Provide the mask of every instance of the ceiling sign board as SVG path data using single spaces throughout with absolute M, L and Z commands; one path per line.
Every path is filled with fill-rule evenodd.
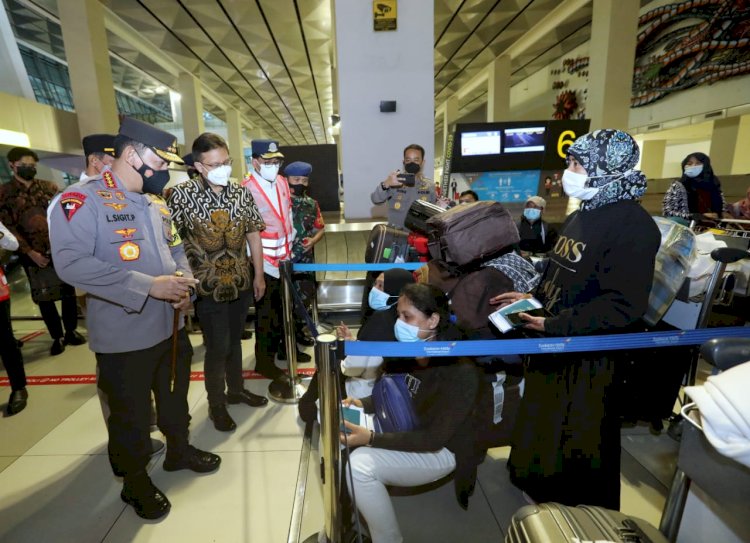
M 373 9 L 374 31 L 395 31 L 397 28 L 397 0 L 373 0 Z

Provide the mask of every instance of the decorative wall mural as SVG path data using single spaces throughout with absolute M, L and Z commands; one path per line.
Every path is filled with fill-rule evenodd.
M 657 101 L 674 92 L 698 85 L 711 83 L 734 76 L 750 73 L 750 0 L 692 0 L 667 5 L 651 10 L 640 17 L 633 85 L 632 107 L 639 107 Z
M 553 118 L 557 120 L 566 120 L 571 119 L 578 108 L 578 103 L 575 91 L 564 91 L 558 95 L 554 106 L 556 111 L 553 114 Z
M 552 116 L 555 120 L 580 119 L 585 118 L 585 108 L 587 91 L 589 56 L 569 58 L 561 59 L 561 65 L 550 70 L 550 74 L 554 76 L 574 76 L 573 80 L 565 79 L 557 79 L 552 82 L 552 90 L 569 89 L 558 94 L 553 105 L 554 110 Z

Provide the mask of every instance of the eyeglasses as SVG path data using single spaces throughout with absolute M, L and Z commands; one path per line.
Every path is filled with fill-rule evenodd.
M 212 164 L 201 162 L 206 168 L 210 170 L 223 166 L 232 166 L 234 160 L 230 157 L 222 163 Z
M 263 159 L 259 159 L 259 162 L 264 165 L 275 166 L 279 166 L 279 168 L 282 164 L 284 162 L 279 160 L 273 159 L 267 159 L 269 160 Z

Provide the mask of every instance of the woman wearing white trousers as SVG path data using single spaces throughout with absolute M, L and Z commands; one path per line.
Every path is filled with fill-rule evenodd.
M 484 413 L 474 409 L 479 400 L 481 378 L 479 371 L 471 360 L 451 357 L 386 360 L 384 370 L 390 373 L 407 373 L 406 381 L 419 422 L 418 429 L 404 432 L 375 433 L 364 427 L 344 422 L 351 433 L 340 435 L 341 441 L 356 449 L 350 455 L 351 479 L 346 469 L 349 488 L 357 507 L 366 520 L 373 541 L 393 543 L 403 541 L 386 485 L 417 486 L 437 480 L 455 471 L 456 496 L 462 507 L 466 508 L 476 480 L 476 467 L 485 455 L 476 438 Z M 461 338 L 461 333 L 449 322 L 448 301 L 441 291 L 429 285 L 414 284 L 405 286 L 398 301 L 398 319 L 393 329 L 398 341 L 452 341 Z M 358 405 L 370 413 L 374 412 L 375 406 L 370 396 L 361 400 L 347 399 L 344 403 Z

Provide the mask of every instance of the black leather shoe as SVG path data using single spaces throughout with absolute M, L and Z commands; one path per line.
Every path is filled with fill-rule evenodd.
M 243 331 L 241 335 L 241 340 L 248 340 L 252 338 L 253 337 L 253 333 L 252 330 L 243 330 Z
M 64 340 L 65 345 L 81 345 L 87 342 L 86 338 L 77 331 L 73 330 L 65 333 Z
M 164 447 L 164 442 L 160 440 L 152 438 L 150 439 L 151 445 L 151 451 L 150 455 L 152 456 L 160 452 Z
M 225 405 L 218 405 L 214 406 L 209 406 L 209 417 L 213 422 L 216 429 L 220 431 L 227 432 L 232 431 L 236 429 L 236 424 L 229 414 Z
M 138 516 L 145 519 L 154 520 L 162 517 L 170 511 L 171 505 L 168 499 L 158 488 L 154 486 L 147 474 L 143 473 L 139 475 L 131 477 L 126 477 L 121 494 L 121 499 L 126 503 L 132 506 Z
M 7 411 L 8 415 L 14 415 L 18 413 L 24 409 L 27 405 L 28 394 L 27 389 L 23 388 L 11 392 L 7 407 Z
M 302 351 L 297 350 L 297 355 L 296 359 L 298 363 L 303 363 L 310 362 L 312 359 L 310 355 Z M 281 361 L 286 361 L 287 357 L 285 352 L 278 352 L 278 359 Z
M 53 339 L 53 343 L 50 349 L 50 355 L 55 356 L 60 355 L 65 349 L 65 344 L 63 338 L 56 338 L 58 339 Z
M 236 404 L 243 403 L 253 407 L 260 407 L 264 406 L 268 403 L 268 399 L 266 397 L 254 394 L 245 389 L 240 394 L 227 394 L 227 402 L 230 404 Z
M 279 368 L 274 365 L 269 368 L 260 368 L 256 367 L 255 371 L 262 375 L 264 377 L 268 379 L 274 380 L 284 375 L 284 372 Z
M 221 460 L 219 456 L 209 452 L 201 450 L 189 445 L 185 451 L 178 456 L 171 455 L 168 449 L 163 465 L 164 471 L 175 471 L 187 469 L 197 473 L 206 473 L 214 471 L 219 467 Z
M 314 345 L 315 341 L 310 337 L 306 335 L 302 334 L 296 336 L 296 343 L 303 346 L 304 347 L 310 347 Z

